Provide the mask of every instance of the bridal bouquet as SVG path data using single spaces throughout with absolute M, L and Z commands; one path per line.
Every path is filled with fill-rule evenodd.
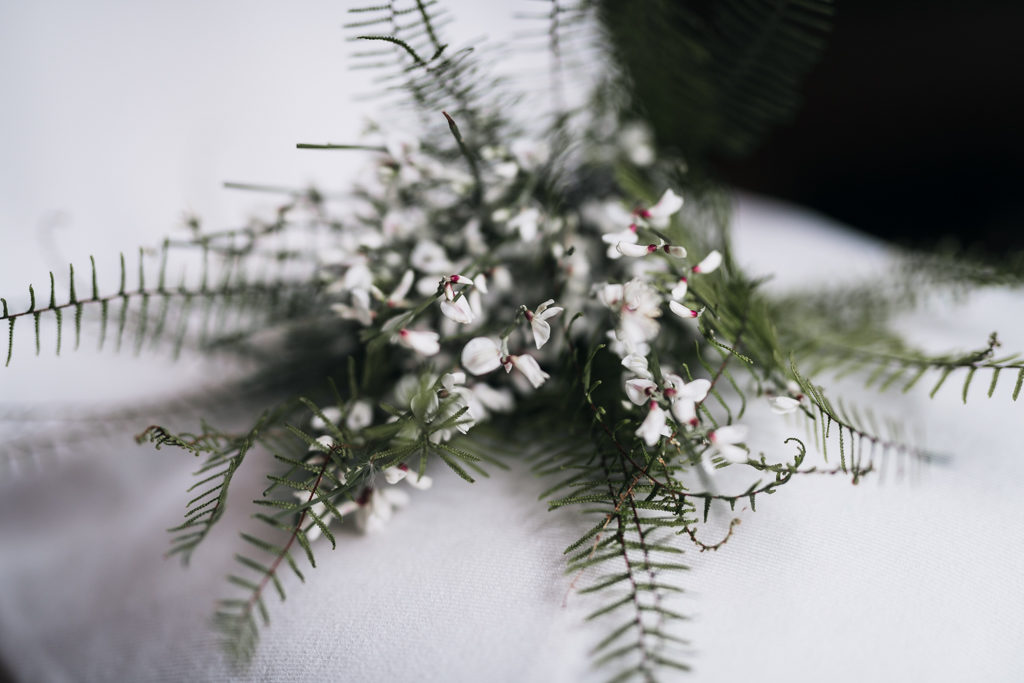
M 838 373 L 862 373 L 883 392 L 931 382 L 936 392 L 956 372 L 964 394 L 980 371 L 992 395 L 1001 376 L 1012 376 L 1014 401 L 1021 391 L 1024 363 L 1015 355 L 1000 355 L 995 334 L 973 351 L 935 355 L 912 348 L 889 329 L 890 318 L 911 306 L 922 282 L 936 288 L 953 267 L 957 286 L 1009 281 L 1013 276 L 937 257 L 909 258 L 889 282 L 854 290 L 774 296 L 736 264 L 729 239 L 729 196 L 713 184 L 703 162 L 718 153 L 741 153 L 791 108 L 796 84 L 819 52 L 830 13 L 828 2 L 803 2 L 782 10 L 767 2 L 672 3 L 550 2 L 544 5 L 555 95 L 573 73 L 566 63 L 574 50 L 595 57 L 594 89 L 575 107 L 554 95 L 551 111 L 522 120 L 504 86 L 489 79 L 476 52 L 442 43 L 435 2 L 393 0 L 353 11 L 352 29 L 370 48 L 359 58 L 378 61 L 415 115 L 403 126 L 370 125 L 358 144 L 300 144 L 365 156 L 365 171 L 342 201 L 315 190 L 292 193 L 271 216 L 234 230 L 208 231 L 195 219 L 189 236 L 140 251 L 137 265 L 122 256 L 119 289 L 101 291 L 95 266 L 69 270 L 70 291 L 30 292 L 26 307 L 1 304 L 8 335 L 6 363 L 13 361 L 15 334 L 54 339 L 58 353 L 92 335 L 100 345 L 230 354 L 252 371 L 231 386 L 252 416 L 243 430 L 219 427 L 213 409 L 193 432 L 140 424 L 137 441 L 185 450 L 200 460 L 182 523 L 173 529 L 169 553 L 187 562 L 236 498 L 255 498 L 263 533 L 249 534 L 214 621 L 243 667 L 293 574 L 304 580 L 318 553 L 344 544 L 347 532 L 375 533 L 410 503 L 409 488 L 430 489 L 432 471 L 447 466 L 468 482 L 500 471 L 510 459 L 527 458 L 550 485 L 545 496 L 549 508 L 579 507 L 590 520 L 565 552 L 573 589 L 588 596 L 608 635 L 594 646 L 594 659 L 616 680 L 651 679 L 688 666 L 672 595 L 680 591 L 685 548 L 717 549 L 732 537 L 735 520 L 715 539 L 704 528 L 710 516 L 748 507 L 804 475 L 831 473 L 857 482 L 890 457 L 930 460 L 929 451 L 902 438 L 898 415 L 877 416 L 840 399 L 828 385 Z M 237 491 L 232 479 L 243 463 L 266 469 L 270 484 L 263 492 Z M 750 417 L 774 415 L 789 437 L 762 448 Z M 565 33 L 583 27 L 592 40 L 576 47 Z

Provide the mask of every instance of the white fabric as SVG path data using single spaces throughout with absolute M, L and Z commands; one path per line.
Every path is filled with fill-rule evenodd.
M 269 600 L 273 620 L 251 669 L 239 674 L 223 662 L 207 624 L 214 600 L 231 593 L 224 579 L 251 509 L 244 503 L 265 485 L 256 467 L 240 473 L 227 516 L 187 570 L 161 557 L 168 544 L 164 529 L 181 520 L 192 461 L 181 452 L 138 447 L 123 437 L 88 452 L 67 447 L 39 470 L 0 479 L 0 658 L 18 680 L 35 681 L 424 681 L 577 681 L 603 678 L 589 670 L 587 651 L 605 632 L 580 621 L 592 602 L 569 593 L 561 551 L 584 527 L 572 512 L 547 513 L 536 495 L 545 487 L 519 466 L 471 486 L 438 467 L 434 489 L 417 493 L 380 536 L 341 535 L 337 552 L 321 546 L 318 569 L 308 570 L 306 587 L 289 578 L 287 603 Z M 949 463 L 924 469 L 897 465 L 857 486 L 830 477 L 806 478 L 758 500 L 758 513 L 743 512 L 734 539 L 717 553 L 688 552 L 683 609 L 695 617 L 681 632 L 693 641 L 689 681 L 1017 680 L 1024 667 L 1024 565 L 1020 429 L 1022 404 L 1009 402 L 1013 376 L 1004 377 L 995 398 L 985 399 L 988 377 L 978 373 L 967 407 L 960 404 L 956 374 L 933 401 L 921 390 L 884 397 L 876 412 L 893 406 L 924 432 L 926 443 L 954 456 Z M 0 84 L 16 106 L 1 109 L 0 228 L 7 244 L 0 254 L 0 292 L 12 301 L 27 281 L 44 282 L 47 248 L 9 240 L 45 220 L 47 210 L 65 207 L 72 227 L 59 234 L 65 260 L 151 242 L 170 229 L 181 207 L 191 205 L 221 225 L 246 214 L 240 207 L 269 202 L 247 196 L 224 199 L 216 186 L 222 179 L 302 183 L 313 164 L 325 175 L 339 157 L 294 156 L 293 142 L 341 139 L 333 125 L 348 95 L 330 84 L 341 60 L 340 10 L 332 3 L 278 6 L 267 1 L 223 10 L 125 11 L 140 4 L 114 3 L 95 14 L 68 2 L 4 8 L 0 47 L 20 59 L 0 58 Z M 885 248 L 811 214 L 746 198 L 740 203 L 735 238 L 740 259 L 758 273 L 777 273 L 771 287 L 810 285 L 838 273 L 884 276 Z M 73 399 L 136 397 L 209 374 L 210 366 L 80 351 L 55 361 L 46 348 L 38 360 L 23 336 L 13 366 L 0 370 L 0 398 L 5 405 Z M 1024 294 L 982 293 L 956 308 L 940 303 L 903 324 L 914 340 L 934 349 L 978 347 L 997 328 L 1007 350 L 1024 350 Z M 751 424 L 759 445 L 779 447 L 785 419 Z M 45 96 L 48 87 L 80 105 L 77 119 Z M 50 58 L 56 44 L 79 61 Z M 849 395 L 867 404 L 871 397 L 854 386 Z M 97 225 L 111 228 L 97 245 Z

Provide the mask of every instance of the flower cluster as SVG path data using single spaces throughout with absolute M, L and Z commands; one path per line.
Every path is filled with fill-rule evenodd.
M 410 140 L 389 138 L 370 172 L 364 174 L 367 205 L 341 225 L 335 248 L 322 259 L 321 272 L 327 304 L 341 323 L 363 328 L 363 339 L 381 339 L 406 352 L 395 357 L 392 391 L 383 390 L 371 399 L 391 401 L 412 418 L 395 436 L 396 442 L 424 439 L 438 445 L 467 432 L 492 414 L 512 411 L 519 397 L 541 390 L 556 372 L 566 348 L 569 314 L 583 317 L 577 329 L 602 335 L 626 368 L 625 391 L 637 438 L 649 449 L 684 438 L 701 442 L 709 458 L 716 453 L 732 463 L 746 460 L 742 428 L 734 425 L 702 430 L 701 408 L 713 384 L 709 378 L 683 379 L 682 373 L 650 369 L 665 346 L 695 335 L 707 302 L 694 280 L 711 276 L 724 264 L 722 252 L 710 248 L 693 264 L 676 219 L 683 213 L 684 199 L 671 188 L 650 205 L 637 205 L 628 197 L 611 196 L 577 206 L 542 203 L 528 190 L 543 183 L 552 152 L 538 141 L 517 140 L 507 147 L 483 147 L 477 178 L 456 170 Z M 354 511 L 359 528 L 374 529 L 404 502 L 404 494 L 389 485 L 399 481 L 424 482 L 389 468 L 364 489 L 335 509 L 343 515 Z M 400 419 L 363 400 L 329 417 L 343 421 L 351 432 Z M 487 210 L 467 210 L 469 196 L 481 191 Z M 684 322 L 666 328 L 665 310 Z M 311 513 L 323 519 L 324 510 L 311 505 Z

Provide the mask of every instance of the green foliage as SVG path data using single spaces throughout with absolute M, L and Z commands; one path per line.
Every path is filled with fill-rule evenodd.
M 436 0 L 389 0 L 386 4 L 350 9 L 356 20 L 346 24 L 346 28 L 355 31 L 353 39 L 366 42 L 375 47 L 354 52 L 352 68 L 380 70 L 382 74 L 379 82 L 390 92 L 398 91 L 409 97 L 419 111 L 431 117 L 443 110 L 451 111 L 458 120 L 468 123 L 474 136 L 482 134 L 486 128 L 497 121 L 486 112 L 485 101 L 494 102 L 493 81 L 485 81 L 472 55 L 473 47 L 467 47 L 454 51 L 441 41 L 439 30 L 447 21 Z
M 157 425 L 151 426 L 135 437 L 138 444 L 149 440 L 158 449 L 166 445 L 180 448 L 198 457 L 206 455 L 203 465 L 193 474 L 201 478 L 188 489 L 188 493 L 202 490 L 186 503 L 185 522 L 168 530 L 174 535 L 167 556 L 180 555 L 183 564 L 187 565 L 193 553 L 214 526 L 223 516 L 226 507 L 230 485 L 233 477 L 247 455 L 256 444 L 265 438 L 265 433 L 278 424 L 287 412 L 287 406 L 264 412 L 249 431 L 241 434 L 229 434 L 216 429 L 204 422 L 200 434 L 184 433 L 176 435 Z
M 831 24 L 832 4 L 829 0 L 804 0 L 797 2 L 778 2 L 771 0 L 703 0 L 698 2 L 598 0 L 599 16 L 633 99 L 634 113 L 651 124 L 659 147 L 678 150 L 691 164 L 699 165 L 714 157 L 748 154 L 770 127 L 788 119 L 797 106 L 800 82 L 822 53 Z

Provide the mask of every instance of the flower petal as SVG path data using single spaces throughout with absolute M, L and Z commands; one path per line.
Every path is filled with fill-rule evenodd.
M 334 424 L 338 424 L 342 416 L 341 410 L 335 406 L 329 406 L 321 409 L 322 413 L 327 420 Z M 319 430 L 327 429 L 327 422 L 315 414 L 310 421 L 310 425 L 312 429 Z
M 688 291 L 688 283 L 685 278 L 681 278 L 679 282 L 672 289 L 670 294 L 673 299 L 680 301 L 685 297 Z
M 696 318 L 698 316 L 698 312 L 688 308 L 676 301 L 669 301 L 669 307 L 672 312 L 681 318 L 688 319 Z
M 346 426 L 353 431 L 358 431 L 372 424 L 373 420 L 373 405 L 370 401 L 363 399 L 355 402 L 351 405 L 346 422 Z
M 624 256 L 637 258 L 645 256 L 650 253 L 647 245 L 633 244 L 623 241 L 619 241 L 616 245 L 616 250 Z
M 692 424 L 695 424 L 697 419 L 696 412 L 696 406 L 694 401 L 683 398 L 678 398 L 672 401 L 671 408 L 672 413 L 677 422 L 680 426 Z
M 786 414 L 791 413 L 797 410 L 801 402 L 793 398 L 785 396 L 777 396 L 769 399 L 769 401 L 772 411 L 777 414 Z
M 722 444 L 717 447 L 718 452 L 728 461 L 735 464 L 744 463 L 748 461 L 748 452 L 740 446 L 729 444 Z
M 536 359 L 529 355 L 511 356 L 511 362 L 514 367 L 522 373 L 534 388 L 538 388 L 551 376 L 541 369 Z
M 657 386 L 653 381 L 646 379 L 630 379 L 625 384 L 626 393 L 631 402 L 638 406 L 647 403 Z
M 531 326 L 537 349 L 541 349 L 544 344 L 550 339 L 550 325 L 544 320 L 535 315 L 531 321 Z
M 734 444 L 741 442 L 745 439 L 749 431 L 748 426 L 736 424 L 721 427 L 713 431 L 709 436 L 712 442 L 717 446 L 722 447 L 723 445 Z
M 486 337 L 477 337 L 466 343 L 461 355 L 461 363 L 472 375 L 481 375 L 492 371 L 501 366 L 501 347 L 496 340 Z
M 693 381 L 682 386 L 679 390 L 679 396 L 694 402 L 699 402 L 705 400 L 712 385 L 710 381 L 702 378 Z
M 655 402 L 651 400 L 649 413 L 635 433 L 642 438 L 648 447 L 652 447 L 657 444 L 664 432 L 666 427 L 666 418 L 665 411 Z
M 698 264 L 693 268 L 693 272 L 707 274 L 711 273 L 718 269 L 722 262 L 722 254 L 717 250 L 713 250 Z
M 472 323 L 475 318 L 474 313 L 470 305 L 467 297 L 463 295 L 453 301 L 441 300 L 440 304 L 440 308 L 443 315 L 457 323 L 466 324 Z
M 622 361 L 622 365 L 637 376 L 642 378 L 649 379 L 652 377 L 648 367 L 648 363 L 647 358 L 639 354 L 633 353 L 625 356 Z
M 409 330 L 404 328 L 399 331 L 397 339 L 398 343 L 411 349 L 422 355 L 427 356 L 435 355 L 440 351 L 439 334 L 432 331 Z

